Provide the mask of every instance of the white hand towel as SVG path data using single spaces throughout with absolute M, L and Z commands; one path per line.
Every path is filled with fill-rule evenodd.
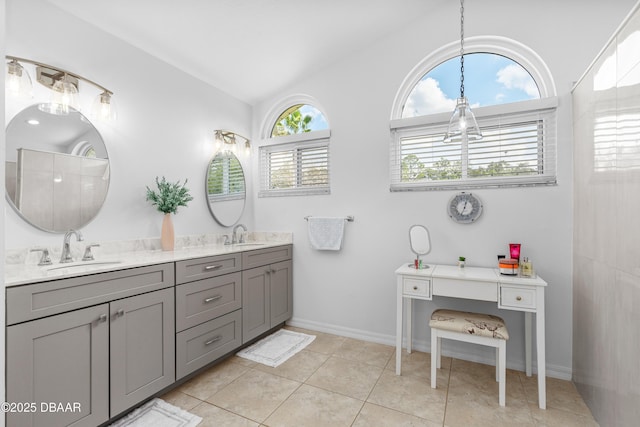
M 308 232 L 309 238 L 312 248 L 319 250 L 332 250 L 337 251 L 341 249 L 344 232 L 344 217 L 333 218 L 329 217 L 308 217 Z

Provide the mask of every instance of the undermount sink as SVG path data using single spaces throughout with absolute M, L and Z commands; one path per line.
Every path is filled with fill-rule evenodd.
M 89 261 L 85 262 L 80 262 L 64 264 L 59 264 L 55 266 L 46 268 L 47 272 L 48 271 L 63 269 L 76 268 L 96 266 L 104 266 L 120 264 L 123 261 Z
M 243 243 L 239 243 L 233 244 L 233 246 L 240 247 L 262 246 L 266 245 L 266 243 L 256 242 L 245 242 Z

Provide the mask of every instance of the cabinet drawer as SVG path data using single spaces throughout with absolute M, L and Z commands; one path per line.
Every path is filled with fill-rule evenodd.
M 431 299 L 431 281 L 428 279 L 419 279 L 415 278 L 405 277 L 403 280 L 403 294 L 408 295 L 417 296 Z
M 236 349 L 242 344 L 241 329 L 242 310 L 238 310 L 176 334 L 176 379 L 179 379 Z
M 6 292 L 7 304 L 7 325 L 52 315 L 139 294 L 174 286 L 174 263 L 161 264 L 83 276 L 7 288 Z
M 529 309 L 527 310 L 535 311 L 536 307 L 536 290 L 534 289 L 523 287 L 501 285 L 500 290 L 500 303 L 499 308 L 514 308 L 518 310 Z
M 498 282 L 489 282 L 462 280 L 446 278 L 433 277 L 433 295 L 460 298 L 497 302 L 498 300 Z
M 247 251 L 242 253 L 242 263 L 243 269 L 248 269 L 273 263 L 287 260 L 292 258 L 292 245 L 286 245 L 269 248 Z
M 181 331 L 241 308 L 242 301 L 241 294 L 241 272 L 224 275 L 176 286 L 176 331 Z
M 241 268 L 241 253 L 230 254 L 186 260 L 176 262 L 176 284 L 180 284 L 239 271 Z

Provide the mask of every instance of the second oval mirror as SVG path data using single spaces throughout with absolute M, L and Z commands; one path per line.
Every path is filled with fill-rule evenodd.
M 234 154 L 228 151 L 217 153 L 209 163 L 206 178 L 206 194 L 209 208 L 214 218 L 220 225 L 228 227 L 234 225 L 240 218 L 243 212 L 245 203 L 245 180 L 243 170 L 240 162 Z

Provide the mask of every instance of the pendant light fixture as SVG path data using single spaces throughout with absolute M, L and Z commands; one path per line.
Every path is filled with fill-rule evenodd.
M 444 137 L 444 142 L 449 143 L 458 137 L 465 138 L 469 141 L 476 141 L 482 139 L 482 135 L 474 115 L 471 109 L 468 101 L 464 94 L 464 0 L 460 0 L 460 12 L 461 16 L 460 25 L 461 29 L 460 44 L 460 71 L 461 75 L 460 80 L 460 97 L 457 99 L 456 106 L 450 119 L 448 127 Z

